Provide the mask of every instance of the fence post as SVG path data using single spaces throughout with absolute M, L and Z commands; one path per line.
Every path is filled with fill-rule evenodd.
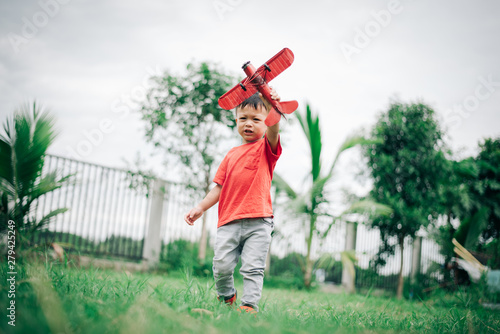
M 422 237 L 420 236 L 416 236 L 413 242 L 412 266 L 411 275 L 411 281 L 412 283 L 416 282 L 417 276 L 420 272 L 421 263 L 422 241 Z
M 346 222 L 345 251 L 351 251 L 356 249 L 357 224 L 356 222 Z M 342 284 L 350 294 L 355 292 L 355 276 L 352 276 L 348 269 L 343 264 L 342 277 Z
M 161 228 L 163 209 L 164 196 L 166 183 L 165 180 L 155 179 L 153 183 L 153 192 L 151 202 L 149 219 L 146 238 L 145 239 L 143 250 L 143 259 L 146 260 L 148 267 L 154 267 L 159 263 L 161 248 Z

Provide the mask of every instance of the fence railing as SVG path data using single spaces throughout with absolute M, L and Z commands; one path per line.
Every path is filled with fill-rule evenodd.
M 126 170 L 115 169 L 55 156 L 47 156 L 45 172 L 56 169 L 63 175 L 74 175 L 71 183 L 44 196 L 36 204 L 33 214 L 40 217 L 55 209 L 65 207 L 70 209 L 63 214 L 58 215 L 37 238 L 36 242 L 48 241 L 49 235 L 55 241 L 70 245 L 80 253 L 98 255 L 109 255 L 134 259 L 141 259 L 144 239 L 149 211 L 150 200 L 147 193 L 147 189 L 139 188 L 134 189 L 130 188 L 130 175 Z
M 151 205 L 153 194 L 147 179 L 139 175 L 132 176 L 127 170 L 106 167 L 56 156 L 46 156 L 46 171 L 58 169 L 61 174 L 74 174 L 74 182 L 49 194 L 38 201 L 32 214 L 40 217 L 55 208 L 68 207 L 68 211 L 56 217 L 38 236 L 36 242 L 61 242 L 79 253 L 97 256 L 109 256 L 139 260 L 144 259 L 144 247 L 151 216 Z M 356 282 L 357 286 L 376 286 L 395 287 L 401 257 L 397 246 L 395 255 L 388 258 L 385 266 L 379 269 L 375 276 L 368 270 L 370 261 L 377 252 L 381 243 L 379 232 L 362 224 L 357 224 L 355 250 L 358 257 L 358 272 Z M 181 238 L 196 243 L 202 234 L 199 226 L 188 226 L 182 218 L 193 204 L 190 193 L 180 184 L 166 181 L 162 212 L 159 231 L 162 244 L 168 244 Z M 286 210 L 277 207 L 275 220 L 276 234 L 271 245 L 271 253 L 281 258 L 291 253 L 306 254 L 306 225 L 297 217 L 286 215 Z M 324 239 L 313 244 L 313 255 L 316 259 L 322 254 L 330 254 L 335 260 L 340 261 L 340 253 L 346 248 L 346 222 L 335 223 Z M 442 262 L 443 258 L 439 254 L 439 246 L 432 241 L 424 238 L 421 247 L 419 266 L 421 271 L 427 270 L 432 262 Z M 218 208 L 214 207 L 207 212 L 207 224 L 209 239 L 209 246 L 213 247 L 216 231 Z M 403 274 L 408 277 L 413 271 L 413 245 L 408 238 L 405 245 Z

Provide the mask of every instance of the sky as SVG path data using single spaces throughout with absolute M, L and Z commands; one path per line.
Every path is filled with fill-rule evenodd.
M 257 67 L 286 46 L 294 52 L 295 62 L 271 83 L 283 100 L 298 100 L 302 112 L 307 102 L 319 116 L 323 133 L 324 165 L 328 166 L 343 140 L 348 136 L 371 128 L 379 115 L 395 100 L 408 103 L 420 101 L 432 106 L 446 132 L 446 141 L 458 157 L 474 155 L 482 138 L 500 136 L 500 42 L 500 2 L 455 0 L 323 1 L 200 0 L 196 1 L 41 0 L 37 1 L 0 1 L 0 122 L 4 122 L 13 111 L 24 103 L 35 100 L 42 104 L 56 116 L 59 134 L 49 153 L 112 167 L 123 167 L 141 151 L 147 157 L 152 148 L 144 141 L 144 126 L 137 111 L 140 107 L 135 101 L 140 100 L 149 86 L 147 79 L 166 70 L 181 74 L 189 62 L 213 61 L 236 76 L 242 76 L 241 65 L 249 60 Z M 293 119 L 282 123 L 284 153 L 275 170 L 289 179 L 300 180 L 308 171 L 306 141 Z M 158 156 L 148 157 L 148 163 L 167 179 L 175 179 L 159 163 Z M 340 163 L 339 169 L 348 170 L 360 159 L 355 153 L 348 153 Z

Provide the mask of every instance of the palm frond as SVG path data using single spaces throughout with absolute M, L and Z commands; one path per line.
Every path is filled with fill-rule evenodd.
M 341 260 L 343 267 L 347 269 L 349 273 L 352 278 L 355 278 L 355 264 L 356 264 L 358 260 L 356 256 L 356 254 L 354 250 L 347 250 L 341 252 Z
M 351 136 L 347 138 L 346 138 L 344 142 L 341 145 L 335 157 L 334 162 L 333 162 L 329 173 L 332 173 L 338 159 L 342 152 L 343 152 L 358 145 L 371 145 L 376 143 L 380 141 L 379 140 L 371 139 L 366 138 L 362 136 Z
M 476 249 L 477 245 L 479 241 L 479 238 L 483 231 L 487 226 L 488 223 L 489 209 L 488 207 L 483 206 L 471 217 L 469 222 L 464 246 L 469 249 Z
M 318 268 L 323 268 L 327 271 L 329 271 L 335 264 L 336 263 L 334 255 L 338 253 L 323 253 L 316 262 L 315 266 Z
M 329 175 L 319 178 L 314 181 L 310 191 L 310 199 L 317 198 L 315 199 L 322 198 L 324 194 L 324 189 L 329 180 L 330 180 L 332 176 L 330 173 Z
M 293 189 L 279 174 L 275 173 L 274 172 L 272 183 L 277 188 L 278 192 L 282 192 L 286 193 L 289 198 L 293 199 L 297 198 L 297 194 Z
M 0 193 L 4 193 L 8 196 L 11 197 L 15 197 L 16 190 L 14 186 L 6 179 L 2 178 L 0 178 Z
M 60 208 L 52 211 L 40 219 L 36 224 L 35 229 L 38 229 L 44 226 L 49 223 L 50 223 L 50 220 L 56 216 L 69 210 L 67 209 L 69 208 Z
M 340 255 L 341 261 L 343 268 L 347 269 L 351 276 L 351 277 L 355 277 L 355 265 L 357 265 L 358 259 L 355 250 L 349 250 L 345 251 L 324 254 L 320 256 L 316 263 L 316 267 L 325 268 L 328 272 L 336 263 L 334 255 Z
M 477 178 L 479 173 L 479 169 L 473 158 L 468 158 L 458 162 L 453 162 L 453 171 L 458 175 L 465 178 Z
M 26 105 L 17 112 L 15 116 L 15 139 L 13 142 L 14 159 L 13 163 L 15 172 L 17 187 L 21 196 L 29 191 L 37 177 L 41 175 L 41 171 L 44 164 L 44 159 L 47 149 L 53 142 L 55 138 L 55 134 L 53 130 L 54 124 L 53 118 L 34 102 L 30 110 L 30 106 Z
M 321 169 L 321 156 L 322 146 L 321 133 L 319 119 L 318 115 L 313 115 L 309 105 L 306 105 L 306 113 L 305 118 L 298 112 L 296 113 L 297 118 L 308 141 L 310 147 L 312 167 L 311 171 L 314 182 L 320 175 Z
M 64 185 L 71 179 L 73 175 L 69 175 L 62 177 L 58 177 L 58 171 L 51 171 L 39 179 L 35 185 L 31 188 L 30 193 L 30 198 L 36 199 L 50 192 L 60 188 Z
M 12 149 L 8 138 L 0 136 L 0 178 L 5 180 L 12 184 L 13 180 L 13 166 L 11 162 L 12 160 Z
M 294 253 L 295 256 L 300 266 L 302 271 L 305 272 L 306 265 L 306 261 L 297 253 Z
M 359 213 L 360 214 L 368 214 L 373 217 L 374 216 L 388 216 L 392 214 L 393 210 L 392 208 L 386 205 L 368 199 L 366 200 L 362 200 L 354 203 L 347 209 L 340 214 L 339 218 L 349 214 Z
M 41 178 L 39 182 L 31 190 L 29 196 L 26 197 L 22 205 L 20 203 L 16 205 L 16 215 L 24 215 L 30 211 L 30 208 L 33 203 L 43 196 L 55 190 L 60 188 L 66 184 L 69 179 L 71 175 L 61 178 L 57 179 L 57 171 L 47 173 L 45 177 Z
M 287 208 L 288 208 L 295 213 L 300 214 L 307 214 L 311 211 L 309 199 L 306 195 L 307 194 L 303 194 L 299 195 L 290 201 L 286 204 Z

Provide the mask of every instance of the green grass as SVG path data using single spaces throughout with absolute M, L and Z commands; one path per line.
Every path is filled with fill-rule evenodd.
M 0 326 L 0 332 L 12 333 L 309 333 L 412 333 L 500 333 L 500 311 L 485 310 L 471 294 L 462 291 L 451 295 L 439 295 L 423 301 L 407 301 L 373 296 L 369 293 L 353 295 L 324 293 L 317 289 L 312 292 L 271 288 L 264 288 L 260 312 L 256 318 L 251 315 L 241 314 L 216 301 L 212 279 L 193 277 L 187 273 L 174 275 L 130 274 L 108 270 L 70 268 L 60 264 L 47 263 L 18 265 L 16 292 L 16 328 L 9 326 L 3 310 Z M 1 286 L 0 305 L 7 305 L 6 264 L 1 262 L 2 281 Z M 241 282 L 237 289 L 242 292 Z M 210 312 L 196 310 L 203 309 Z

